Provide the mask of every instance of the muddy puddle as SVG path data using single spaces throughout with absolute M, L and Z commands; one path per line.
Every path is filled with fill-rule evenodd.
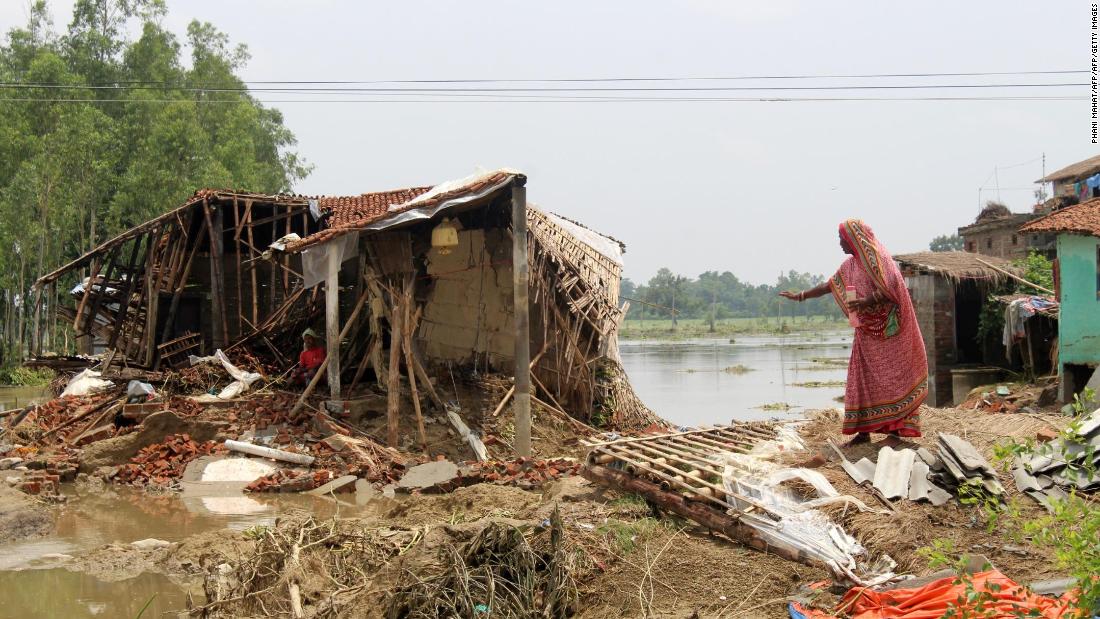
M 161 574 L 143 574 L 135 578 L 114 582 L 103 581 L 93 576 L 58 568 L 48 569 L 0 572 L 0 589 L 3 593 L 3 603 L 0 607 L 0 618 L 30 618 L 34 617 L 69 618 L 95 617 L 100 618 L 134 618 L 140 616 L 146 618 L 175 617 L 174 611 L 186 608 L 187 592 Z M 196 601 L 201 601 L 200 592 L 196 592 Z
M 0 545 L 0 619 L 11 617 L 137 617 L 143 606 L 150 604 L 141 617 L 160 617 L 186 607 L 187 590 L 161 574 L 144 573 L 135 577 L 106 571 L 95 574 L 75 572 L 62 567 L 71 559 L 110 544 L 125 544 L 150 538 L 176 542 L 194 535 L 222 529 L 243 530 L 259 525 L 273 525 L 276 519 L 294 512 L 307 511 L 321 517 L 351 516 L 362 511 L 353 494 L 340 496 L 340 500 L 306 495 L 243 495 L 238 484 L 185 484 L 184 493 L 153 495 L 125 487 L 87 488 L 69 485 L 61 489 L 70 499 L 56 510 L 56 530 L 49 536 Z M 190 590 L 196 602 L 202 602 L 201 586 Z

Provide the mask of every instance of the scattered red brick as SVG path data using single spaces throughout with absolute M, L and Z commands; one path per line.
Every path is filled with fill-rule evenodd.
M 114 478 L 116 482 L 143 485 L 152 484 L 164 485 L 181 477 L 188 463 L 202 456 L 225 452 L 222 444 L 212 441 L 197 444 L 188 434 L 168 435 L 163 442 L 147 446 L 131 459 L 131 463 L 120 466 Z

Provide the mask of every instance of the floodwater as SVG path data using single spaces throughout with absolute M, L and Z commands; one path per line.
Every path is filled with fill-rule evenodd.
M 174 542 L 204 532 L 223 529 L 242 530 L 259 525 L 272 526 L 278 517 L 303 510 L 323 518 L 335 515 L 352 515 L 361 509 L 353 495 L 340 495 L 342 500 L 306 495 L 241 495 L 240 485 L 205 488 L 185 485 L 183 494 L 150 495 L 130 488 L 110 486 L 91 493 L 69 485 L 61 488 L 70 500 L 58 509 L 56 531 L 49 536 L 0 545 L 0 619 L 50 617 L 136 617 L 148 601 L 143 617 L 159 617 L 185 608 L 188 591 L 162 574 L 146 573 L 126 580 L 110 581 L 65 569 L 56 554 L 78 556 L 109 544 L 126 544 L 149 537 Z M 202 602 L 201 587 L 190 591 L 197 604 Z
M 670 341 L 620 341 L 621 356 L 632 385 L 645 404 L 663 418 L 682 426 L 731 422 L 735 420 L 794 419 L 808 410 L 843 406 L 835 398 L 843 396 L 847 359 L 850 353 L 851 335 L 846 332 L 781 336 L 741 336 L 731 343 L 729 339 Z M 828 387 L 799 386 L 811 382 L 836 384 Z M 747 371 L 739 372 L 732 369 L 742 365 Z
M 26 386 L 19 386 L 15 387 L 0 387 L 0 410 L 7 410 L 25 407 L 30 404 L 39 403 L 43 402 L 49 399 L 46 393 L 46 388 L 37 386 L 28 387 Z

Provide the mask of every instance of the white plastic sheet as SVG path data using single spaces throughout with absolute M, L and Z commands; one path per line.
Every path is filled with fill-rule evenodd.
M 70 380 L 61 396 L 83 396 L 114 386 L 111 381 L 99 378 L 101 376 L 101 372 L 88 369 L 84 369 Z
M 778 520 L 750 513 L 740 515 L 740 520 L 758 531 L 769 544 L 803 553 L 827 565 L 838 576 L 864 586 L 873 586 L 894 580 L 894 563 L 887 555 L 868 563 L 866 549 L 816 507 L 839 502 L 848 503 L 864 511 L 874 511 L 854 497 L 840 495 L 820 472 L 799 468 L 785 468 L 753 455 L 727 453 L 723 478 L 730 506 L 739 510 L 750 506 L 735 495 L 750 498 L 779 515 Z M 782 482 L 795 479 L 808 483 L 817 492 L 817 499 L 804 500 L 792 491 L 782 486 Z
M 260 379 L 261 375 L 257 373 L 244 371 L 235 367 L 222 350 L 218 348 L 214 355 L 205 357 L 189 356 L 190 365 L 194 366 L 201 363 L 219 362 L 230 375 L 235 380 L 223 389 L 214 397 L 218 399 L 232 399 L 247 391 L 251 384 Z M 204 398 L 195 398 L 199 400 Z
M 338 264 L 358 255 L 358 232 L 350 232 L 337 237 L 329 241 L 302 251 L 303 287 L 308 289 L 324 281 L 327 275 L 329 252 L 336 252 L 338 256 Z

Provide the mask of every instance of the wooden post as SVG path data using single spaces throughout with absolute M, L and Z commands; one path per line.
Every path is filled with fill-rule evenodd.
M 528 298 L 529 276 L 526 214 L 526 176 L 516 176 L 513 181 L 512 196 L 513 268 L 515 327 L 515 363 L 513 409 L 515 416 L 515 448 L 520 457 L 531 456 L 530 377 L 529 303 Z
M 400 363 L 402 347 L 403 321 L 404 311 L 402 306 L 404 301 L 394 294 L 394 305 L 391 312 L 389 361 L 387 388 L 387 443 L 390 448 L 397 448 L 398 434 L 400 395 Z
M 340 257 L 334 243 L 342 243 L 342 238 L 330 242 L 327 251 L 327 269 L 325 285 L 326 329 L 327 359 L 328 382 L 330 390 L 330 397 L 335 400 L 341 398 L 340 370 L 339 299 L 338 277 L 340 268 Z
M 223 225 L 222 208 L 211 209 L 208 200 L 204 198 L 203 204 L 210 244 L 210 273 L 212 288 L 212 297 L 213 345 L 215 349 L 226 347 L 228 336 L 228 322 L 225 311 L 225 291 L 223 274 L 223 253 L 222 249 L 224 230 Z

